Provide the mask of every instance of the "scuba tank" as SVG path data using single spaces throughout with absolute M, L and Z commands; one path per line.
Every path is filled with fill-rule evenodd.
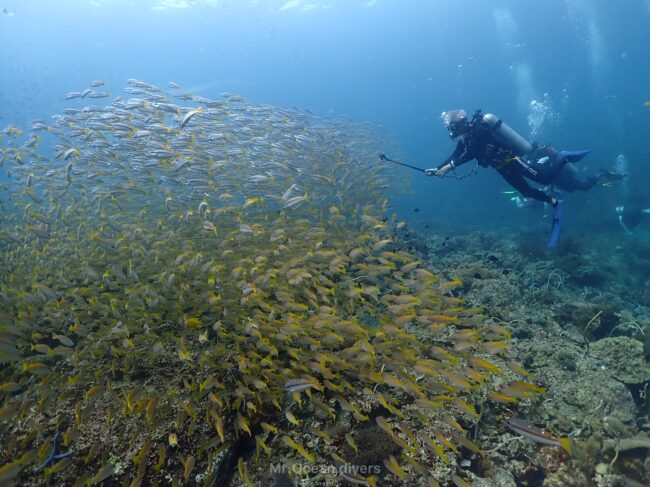
M 490 113 L 482 115 L 482 118 L 491 128 L 497 142 L 499 142 L 504 148 L 508 148 L 512 150 L 514 155 L 522 156 L 531 152 L 533 148 L 531 144 L 495 115 Z

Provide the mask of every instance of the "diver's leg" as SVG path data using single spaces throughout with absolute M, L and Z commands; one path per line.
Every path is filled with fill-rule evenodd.
M 520 166 L 512 166 L 505 170 L 499 171 L 500 175 L 514 188 L 520 192 L 525 197 L 532 198 L 546 203 L 553 204 L 553 201 L 551 197 L 539 189 L 533 188 L 528 184 L 524 178 L 523 170 L 518 167 Z
M 525 173 L 526 177 L 532 180 L 545 185 L 553 183 L 558 174 L 570 163 L 568 159 L 557 156 L 549 157 L 544 161 L 540 161 L 529 165 L 534 169 L 534 174 L 530 172 Z
M 534 163 L 526 164 L 534 169 L 534 174 L 529 171 L 524 175 L 528 178 L 545 185 L 552 183 L 558 174 L 568 165 L 572 165 L 571 163 L 577 162 L 583 159 L 591 150 L 583 150 L 581 151 L 563 151 L 558 153 L 554 153 L 541 159 Z M 522 165 L 527 163 L 521 161 Z
M 577 168 L 571 163 L 567 163 L 554 179 L 552 184 L 565 191 L 569 192 L 578 191 L 589 191 L 599 180 L 602 175 L 597 175 L 591 176 L 585 179 L 580 178 Z
M 599 176 L 594 175 L 589 177 L 585 179 L 578 179 L 574 180 L 574 190 L 581 191 L 588 191 L 599 181 Z
M 575 163 L 581 161 L 585 156 L 591 152 L 591 150 L 581 150 L 577 151 L 562 151 L 559 153 L 559 157 L 569 162 Z

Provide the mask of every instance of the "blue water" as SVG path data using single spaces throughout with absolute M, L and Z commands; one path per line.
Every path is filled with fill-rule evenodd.
M 390 156 L 424 167 L 437 166 L 454 148 L 438 118 L 443 110 L 463 107 L 470 113 L 477 108 L 496 113 L 523 135 L 569 149 L 588 148 L 595 150 L 580 167 L 587 174 L 611 165 L 619 153 L 629 161 L 630 178 L 624 185 L 568 195 L 567 222 L 574 228 L 618 232 L 613 207 L 635 199 L 650 207 L 647 139 L 650 132 L 650 109 L 642 105 L 650 99 L 650 0 L 563 0 L 434 0 L 202 0 L 69 0 L 57 1 L 3 0 L 0 21 L 0 126 L 28 127 L 31 120 L 46 119 L 68 106 L 83 106 L 84 101 L 64 101 L 65 92 L 85 89 L 93 79 L 106 79 L 109 91 L 118 96 L 127 78 L 138 78 L 164 87 L 171 80 L 195 94 L 214 97 L 223 90 L 240 94 L 251 102 L 306 108 L 322 116 L 341 116 L 368 122 L 387 133 L 400 150 Z M 412 182 L 412 192 L 398 195 L 396 209 L 415 227 L 441 231 L 481 228 L 507 230 L 545 225 L 542 211 L 517 209 L 502 192 L 510 189 L 492 169 L 481 169 L 477 175 L 460 181 L 430 179 L 404 168 L 399 174 Z

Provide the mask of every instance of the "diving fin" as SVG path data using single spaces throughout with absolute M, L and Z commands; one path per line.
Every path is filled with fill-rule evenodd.
M 591 150 L 582 150 L 578 151 L 561 151 L 558 156 L 564 161 L 573 163 L 582 160 L 585 156 L 591 152 Z
M 561 232 L 563 220 L 563 208 L 564 200 L 557 200 L 557 204 L 554 209 L 553 222 L 550 238 L 548 242 L 548 247 L 553 248 L 557 247 L 559 240 Z

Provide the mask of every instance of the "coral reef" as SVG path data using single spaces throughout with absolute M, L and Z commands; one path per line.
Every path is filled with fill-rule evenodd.
M 545 397 L 529 403 L 523 402 L 515 408 L 516 414 L 559 435 L 568 435 L 575 442 L 573 455 L 569 456 L 557 448 L 541 446 L 513 434 L 499 421 L 500 407 L 484 409 L 480 426 L 487 454 L 483 461 L 488 467 L 478 474 L 484 479 L 474 479 L 475 485 L 542 485 L 546 486 L 621 485 L 647 485 L 650 481 L 647 441 L 650 427 L 646 397 L 649 389 L 650 309 L 639 298 L 648 292 L 638 284 L 648 281 L 643 267 L 634 267 L 635 257 L 620 251 L 616 241 L 590 239 L 588 244 L 575 238 L 565 240 L 557 252 L 549 252 L 537 236 L 526 234 L 510 239 L 490 239 L 491 245 L 486 252 L 484 235 L 429 236 L 430 265 L 449 276 L 462 275 L 470 282 L 462 287 L 464 298 L 471 304 L 491 304 L 490 311 L 514 335 L 507 358 L 518 360 L 533 374 L 530 379 L 546 388 Z M 436 251 L 444 243 L 445 252 Z

